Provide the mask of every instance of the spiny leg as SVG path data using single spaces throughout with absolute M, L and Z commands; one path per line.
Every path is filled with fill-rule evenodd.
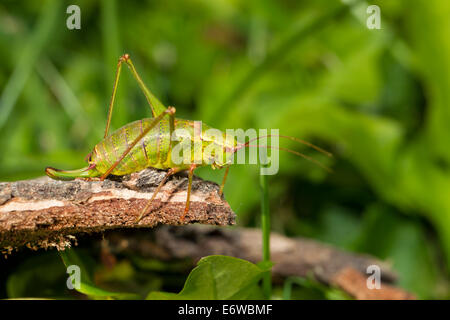
M 150 124 L 128 147 L 122 154 L 113 164 L 100 178 L 100 180 L 104 180 L 117 166 L 132 149 L 144 136 L 148 134 L 149 131 L 161 121 L 164 116 L 168 114 L 172 116 L 175 114 L 176 110 L 174 107 L 169 107 L 169 108 L 155 118 L 154 118 Z
M 162 187 L 170 176 L 180 171 L 178 168 L 173 168 L 169 169 L 164 177 L 154 192 L 151 198 L 147 203 L 143 210 L 141 212 L 140 216 L 137 218 L 136 223 L 138 223 L 143 217 L 146 213 L 147 210 L 155 198 L 157 194 L 158 194 Z
M 131 59 L 127 53 L 121 57 L 125 60 L 124 61 L 128 66 L 139 85 L 144 94 L 149 105 L 151 109 L 153 117 L 155 118 L 168 109 L 151 93 L 151 92 L 147 87 L 140 76 L 135 67 Z M 174 114 L 169 114 L 169 122 L 170 144 L 170 151 L 173 147 L 176 142 L 172 137 L 174 131 L 175 123 L 175 119 Z M 172 106 L 168 108 L 173 108 Z
M 220 188 L 219 192 L 219 196 L 222 196 L 224 187 L 226 180 L 229 170 L 230 167 L 228 166 L 226 169 L 222 182 Z
M 113 108 L 119 79 L 121 71 L 122 62 L 126 62 L 134 77 L 138 83 L 145 96 L 148 103 L 151 109 L 154 119 L 148 128 L 145 129 L 129 146 L 119 158 L 100 178 L 100 180 L 104 180 L 117 166 L 138 142 L 167 114 L 169 115 L 169 127 L 170 137 L 172 137 L 175 125 L 175 119 L 174 115 L 177 110 L 173 107 L 166 108 L 151 92 L 144 83 L 136 70 L 130 58 L 129 54 L 124 54 L 119 59 L 113 88 L 113 92 L 111 97 L 108 114 L 108 118 L 104 137 L 106 137 L 108 133 L 111 121 Z M 179 171 L 177 168 L 171 168 L 163 180 L 157 188 L 152 198 L 146 206 L 137 221 L 139 221 L 169 176 Z M 171 143 L 170 148 L 173 147 L 174 142 L 171 138 Z
M 115 76 L 115 80 L 112 94 L 109 105 L 107 122 L 105 130 L 104 138 L 106 138 L 108 134 L 111 122 L 112 115 L 118 84 L 121 72 L 122 63 L 126 62 L 144 94 L 152 112 L 152 116 L 155 118 L 160 114 L 167 110 L 167 109 L 151 92 L 145 85 L 136 70 L 130 58 L 129 54 L 124 54 L 119 58 Z
M 134 77 L 138 83 L 145 96 L 148 103 L 152 111 L 153 117 L 156 117 L 167 109 L 151 92 L 146 86 L 139 75 L 134 66 L 128 54 L 126 54 L 122 56 L 124 60 L 127 64 L 131 71 Z
M 188 175 L 188 184 L 187 197 L 185 209 L 183 214 L 181 218 L 181 221 L 184 221 L 185 217 L 189 211 L 190 203 L 190 198 L 192 183 L 193 176 L 194 170 L 197 166 L 196 164 L 191 164 Z

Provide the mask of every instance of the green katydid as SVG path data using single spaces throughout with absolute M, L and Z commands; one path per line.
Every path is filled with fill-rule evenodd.
M 238 150 L 247 147 L 272 147 L 268 146 L 250 145 L 251 140 L 246 143 L 239 143 L 233 136 L 232 140 L 223 133 L 224 139 L 218 142 L 204 134 L 210 127 L 202 125 L 201 132 L 195 133 L 194 121 L 175 118 L 175 107 L 166 108 L 151 92 L 144 83 L 135 68 L 128 54 L 124 54 L 120 57 L 118 62 L 112 96 L 110 101 L 107 122 L 103 140 L 96 145 L 86 158 L 88 167 L 77 170 L 60 170 L 50 167 L 46 167 L 46 174 L 53 179 L 64 180 L 71 180 L 77 178 L 88 180 L 103 180 L 111 174 L 121 176 L 142 170 L 148 167 L 167 170 L 167 172 L 138 218 L 136 222 L 140 221 L 167 180 L 172 175 L 181 171 L 188 171 L 188 186 L 186 203 L 184 212 L 182 216 L 182 221 L 189 211 L 190 198 L 193 174 L 195 168 L 210 165 L 214 168 L 227 168 L 219 192 L 221 197 L 228 172 L 230 163 L 228 159 Z M 128 66 L 143 92 L 152 112 L 152 118 L 147 118 L 129 123 L 108 136 L 117 88 L 123 63 Z M 196 134 L 201 136 L 201 147 L 197 152 L 203 153 L 208 146 L 213 143 L 218 144 L 223 151 L 223 155 L 214 157 L 213 161 L 202 154 L 191 154 L 192 158 L 190 162 L 176 163 L 172 160 L 171 153 L 179 142 L 173 139 L 173 133 L 178 129 L 183 129 L 191 133 L 191 137 L 195 138 Z M 329 156 L 331 154 L 305 141 L 292 137 L 279 135 L 279 137 L 287 138 L 307 145 Z M 281 147 L 277 148 L 305 158 L 319 164 L 317 161 L 301 153 Z M 198 156 L 202 159 L 200 163 L 193 160 Z M 254 140 L 264 138 L 260 136 Z

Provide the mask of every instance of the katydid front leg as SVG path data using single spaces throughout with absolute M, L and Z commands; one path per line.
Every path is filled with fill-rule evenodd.
M 219 196 L 222 197 L 224 187 L 227 177 L 229 170 L 230 167 L 228 166 L 226 169 L 221 185 L 220 184 Z

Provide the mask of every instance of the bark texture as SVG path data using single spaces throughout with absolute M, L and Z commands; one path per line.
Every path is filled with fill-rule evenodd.
M 195 223 L 225 226 L 235 224 L 235 215 L 226 201 L 218 195 L 219 188 L 217 184 L 194 177 L 190 210 L 185 220 L 181 220 L 186 200 L 187 178 L 184 174 L 171 176 L 151 206 L 151 211 L 137 225 L 135 221 L 152 195 L 154 190 L 165 175 L 164 171 L 149 169 L 123 177 L 113 177 L 102 182 L 98 181 L 88 182 L 80 180 L 68 181 L 56 181 L 46 177 L 31 180 L 0 183 L 0 249 L 4 254 L 11 253 L 14 249 L 26 246 L 32 249 L 55 247 L 60 251 L 76 242 L 76 237 L 90 237 L 96 241 L 90 234 L 99 232 L 103 233 L 102 248 L 106 242 L 112 255 L 127 253 L 169 261 L 187 259 L 194 265 L 201 257 L 214 254 L 228 255 L 258 263 L 261 259 L 261 230 L 242 228 L 219 228 L 211 226 L 192 225 L 181 228 L 170 227 Z M 311 276 L 328 285 L 338 287 L 357 299 L 412 299 L 412 295 L 392 285 L 397 278 L 386 263 L 369 256 L 349 253 L 316 241 L 299 238 L 288 238 L 274 232 L 271 236 L 271 249 L 274 281 L 279 282 L 291 276 Z M 380 266 L 382 283 L 381 289 L 368 289 L 366 269 L 370 265 Z M 137 229 L 144 227 L 153 227 L 163 225 L 152 232 Z
M 235 223 L 235 216 L 227 202 L 218 195 L 219 188 L 217 184 L 194 177 L 192 189 L 190 210 L 185 219 L 180 220 L 184 210 L 187 192 L 187 177 L 182 174 L 172 176 L 167 182 L 153 202 L 149 213 L 137 224 L 136 219 L 151 197 L 155 188 L 165 175 L 165 171 L 147 169 L 140 172 L 122 177 L 116 177 L 102 181 L 58 181 L 45 177 L 31 180 L 0 183 L 0 251 L 6 253 L 23 246 L 35 249 L 39 248 L 56 247 L 60 249 L 70 245 L 77 234 L 105 231 L 110 229 L 125 228 L 153 227 L 159 224 L 180 225 L 195 223 L 222 225 L 231 225 Z

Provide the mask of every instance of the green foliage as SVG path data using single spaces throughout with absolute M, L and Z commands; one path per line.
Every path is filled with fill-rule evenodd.
M 92 280 L 90 278 L 90 272 L 86 267 L 84 262 L 76 253 L 74 249 L 67 249 L 63 251 L 60 251 L 60 255 L 63 261 L 66 268 L 72 265 L 74 265 L 80 268 L 80 288 L 76 288 L 76 290 L 83 294 L 84 294 L 91 298 L 96 299 L 100 298 L 103 299 L 135 299 L 140 297 L 135 294 L 129 293 L 125 293 L 111 292 L 100 288 L 93 284 Z
M 282 300 L 292 300 L 299 299 L 306 300 L 304 299 L 313 300 L 351 300 L 351 298 L 345 293 L 343 291 L 333 287 L 328 287 L 320 283 L 312 277 L 301 278 L 299 277 L 290 277 L 285 280 L 283 287 L 282 296 Z
M 359 237 L 354 244 L 355 250 L 373 254 L 392 263 L 393 268 L 397 271 L 400 285 L 409 290 L 416 293 L 420 298 L 435 298 L 437 294 L 435 284 L 440 283 L 445 284 L 446 279 L 439 277 L 439 268 L 435 264 L 437 257 L 437 250 L 427 240 L 427 233 L 418 221 L 409 221 L 404 217 L 400 217 L 395 215 L 392 209 L 379 205 L 374 205 L 369 207 L 366 213 L 365 218 L 361 226 Z M 378 237 L 379 241 L 375 244 L 369 237 Z M 380 230 L 383 230 L 381 238 L 380 236 Z
M 191 271 L 181 292 L 177 294 L 165 292 L 151 292 L 146 299 L 156 300 L 175 299 L 197 300 L 202 299 L 208 300 L 213 299 L 225 300 L 226 299 L 263 299 L 262 290 L 258 284 L 264 273 L 270 269 L 266 267 L 263 268 L 244 260 L 226 256 L 216 256 L 203 257 L 198 263 L 197 267 Z
M 43 5 L 30 2 L 9 2 L 0 4 L 0 124 L 0 180 L 17 180 L 42 175 L 46 165 L 70 169 L 83 166 L 83 158 L 102 137 L 117 58 L 128 51 L 145 81 L 162 103 L 176 106 L 178 117 L 200 120 L 216 128 L 280 128 L 280 133 L 309 140 L 334 153 L 334 159 L 328 159 L 286 140 L 280 140 L 280 146 L 292 148 L 315 158 L 334 170 L 331 175 L 310 163 L 280 152 L 280 172 L 270 178 L 270 202 L 273 229 L 288 236 L 307 236 L 334 244 L 344 249 L 373 254 L 392 263 L 402 286 L 423 298 L 446 298 L 449 294 L 450 238 L 450 125 L 450 36 L 450 2 L 439 0 L 372 1 L 381 7 L 381 30 L 367 30 L 365 3 L 352 8 L 340 1 L 210 1 L 130 2 L 124 5 L 116 1 L 95 2 L 83 0 L 77 2 L 82 11 L 82 29 L 74 32 L 65 28 L 64 15 L 54 17 L 60 1 L 48 1 Z M 224 193 L 242 226 L 260 226 L 260 195 L 257 166 L 232 166 Z M 151 115 L 143 96 L 128 71 L 124 70 L 113 120 L 113 127 Z M 19 270 L 8 270 L 13 295 L 32 296 L 40 291 L 22 290 L 16 274 Z M 159 280 L 150 279 L 137 291 L 147 293 L 150 282 L 157 290 L 170 276 L 157 274 Z M 202 177 L 219 182 L 223 173 L 204 168 L 196 171 Z M 149 267 L 164 269 L 153 262 L 140 261 L 140 268 Z M 139 259 L 132 257 L 133 268 Z M 169 287 L 176 291 L 178 283 Z

